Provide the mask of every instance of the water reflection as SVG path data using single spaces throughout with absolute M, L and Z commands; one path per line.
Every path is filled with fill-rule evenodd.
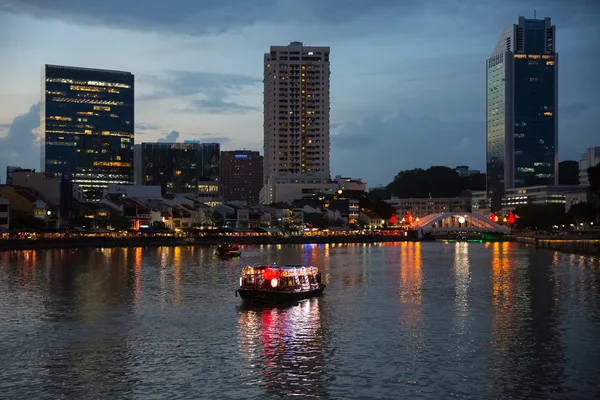
M 496 383 L 508 397 L 526 394 L 528 398 L 543 399 L 549 391 L 559 393 L 564 389 L 561 368 L 555 368 L 563 362 L 562 347 L 560 343 L 558 324 L 559 317 L 555 294 L 556 287 L 553 269 L 554 254 L 550 252 L 539 252 L 536 264 L 530 264 L 530 259 L 517 257 L 514 252 L 515 246 L 508 243 L 494 243 L 492 263 L 492 303 L 494 307 L 492 369 L 506 371 Z
M 469 313 L 469 303 L 468 292 L 470 280 L 469 243 L 456 243 L 455 252 L 454 268 L 455 272 L 455 325 L 456 329 L 461 336 L 467 333 L 467 328 Z
M 408 393 L 431 399 L 454 397 L 517 399 L 600 398 L 597 349 L 600 332 L 600 259 L 523 247 L 511 243 L 475 244 L 404 243 L 391 245 L 245 246 L 242 258 L 219 260 L 210 247 L 102 249 L 0 252 L 0 382 L 0 397 L 5 398 L 275 398 L 294 394 L 338 398 L 401 398 Z M 238 309 L 240 299 L 234 297 L 241 265 L 271 263 L 312 263 L 328 273 L 329 284 L 324 297 L 281 309 Z
M 401 283 L 399 289 L 400 301 L 420 305 L 422 300 L 422 294 L 421 290 L 422 286 L 421 255 L 421 243 L 417 242 L 402 242 L 401 247 L 400 272 Z
M 238 327 L 241 346 L 240 349 L 245 365 L 243 376 L 247 385 L 258 385 L 270 393 L 282 396 L 320 397 L 327 395 L 322 380 L 324 365 L 323 347 L 325 339 L 323 333 L 319 300 L 315 298 L 304 301 L 291 307 L 285 308 L 240 309 Z

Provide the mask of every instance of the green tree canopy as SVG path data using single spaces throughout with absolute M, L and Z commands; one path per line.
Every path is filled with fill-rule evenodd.
M 456 197 L 465 190 L 480 191 L 485 189 L 486 180 L 485 175 L 480 173 L 467 176 L 461 176 L 453 169 L 443 166 L 432 166 L 426 170 L 420 169 L 407 170 L 399 172 L 394 179 L 386 188 L 388 195 L 397 195 L 402 198 L 452 197 Z
M 569 210 L 568 215 L 570 222 L 575 224 L 584 223 L 595 222 L 597 214 L 595 204 L 591 203 L 582 202 L 571 206 Z
M 109 224 L 113 229 L 121 231 L 131 229 L 132 225 L 132 220 L 128 218 L 121 215 L 112 212 L 109 218 Z
M 559 226 L 568 222 L 565 212 L 564 205 L 560 204 L 552 204 L 538 205 L 530 204 L 516 209 L 515 213 L 518 217 L 516 225 L 521 229 L 550 230 L 555 225 Z

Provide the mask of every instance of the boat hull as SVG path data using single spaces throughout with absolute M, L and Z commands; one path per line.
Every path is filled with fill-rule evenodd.
M 326 286 L 322 284 L 319 288 L 308 291 L 289 292 L 260 290 L 252 289 L 240 289 L 236 290 L 236 296 L 239 294 L 244 301 L 255 303 L 268 304 L 276 304 L 289 303 L 309 298 L 321 296 Z
M 241 256 L 241 251 L 237 250 L 231 250 L 233 251 L 229 251 L 221 252 L 219 250 L 216 254 L 222 257 L 234 257 Z

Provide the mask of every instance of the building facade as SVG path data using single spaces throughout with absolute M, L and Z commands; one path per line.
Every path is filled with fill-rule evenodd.
M 71 175 L 45 172 L 45 173 L 14 171 L 12 175 L 13 184 L 21 187 L 34 189 L 50 206 L 57 207 L 61 227 L 70 227 L 72 218 L 73 200 L 79 201 L 83 200 L 81 191 L 78 185 L 72 182 Z
M 558 55 L 555 48 L 555 26 L 551 24 L 550 18 L 539 20 L 519 17 L 518 23 L 507 28 L 501 35 L 491 56 L 486 62 L 486 132 L 487 154 L 487 190 L 492 210 L 501 209 L 501 200 L 506 190 L 520 187 L 558 184 Z
M 565 196 L 570 193 L 576 193 L 578 196 L 581 192 L 581 188 L 577 185 L 571 186 L 565 185 L 561 186 L 557 185 L 542 185 L 529 187 L 515 188 L 507 190 L 506 194 L 502 202 L 503 205 L 502 210 L 506 212 L 513 211 L 520 207 L 531 205 L 536 205 L 559 204 L 565 206 L 566 204 Z
M 220 157 L 220 186 L 222 198 L 224 202 L 235 201 L 243 201 L 254 206 L 259 203 L 259 197 L 263 184 L 263 158 L 258 151 L 251 151 L 241 150 L 239 151 L 222 151 Z
M 103 189 L 110 183 L 125 184 L 133 184 L 134 108 L 134 75 L 129 72 L 49 65 L 44 65 L 42 77 L 41 129 L 41 171 L 57 173 L 72 176 L 73 183 L 78 184 L 85 200 L 100 201 Z
M 409 211 L 413 218 L 421 218 L 427 215 L 440 213 L 459 212 L 472 212 L 471 197 L 441 198 L 400 198 L 397 196 L 392 196 L 391 199 L 385 201 L 396 209 L 396 216 L 398 221 L 405 219 Z
M 9 200 L 2 197 L 0 197 L 0 231 L 3 230 L 8 230 L 10 227 L 10 202 Z
M 300 42 L 293 42 L 286 46 L 271 46 L 270 52 L 264 55 L 264 170 L 263 177 L 265 186 L 272 179 L 305 180 L 328 180 L 330 175 L 330 74 L 329 47 L 319 47 L 305 46 Z
M 30 169 L 13 166 L 7 166 L 6 169 L 6 185 L 13 185 L 14 183 L 14 173 L 23 172 L 31 173 L 35 173 L 35 169 Z
M 160 186 L 163 196 L 184 193 L 189 193 L 199 197 L 210 198 L 218 196 L 220 153 L 220 145 L 216 143 L 202 143 L 190 141 L 182 143 L 169 143 L 165 142 L 149 143 L 142 143 L 136 152 L 141 160 L 137 167 L 141 169 L 135 172 L 144 185 Z
M 581 157 L 579 163 L 579 185 L 589 185 L 588 174 L 588 168 L 596 166 L 600 163 L 600 147 L 592 147 L 588 148 L 586 152 L 581 154 Z

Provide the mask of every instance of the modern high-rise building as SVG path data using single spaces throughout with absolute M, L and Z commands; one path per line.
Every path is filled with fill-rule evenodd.
M 45 65 L 42 74 L 41 123 L 41 171 L 70 175 L 73 183 L 78 185 L 85 200 L 96 201 L 101 199 L 103 190 L 111 183 L 120 184 L 132 184 L 134 175 L 133 170 L 134 136 L 134 75 L 129 72 L 50 65 Z
M 222 196 L 224 201 L 243 201 L 254 206 L 259 203 L 259 195 L 263 185 L 263 157 L 256 151 L 239 150 L 237 151 L 222 151 L 220 158 L 220 185 Z
M 203 198 L 213 198 L 218 196 L 220 143 L 201 143 L 194 141 L 188 141 L 181 143 L 171 143 L 167 142 L 145 143 L 136 146 L 136 184 L 160 186 L 163 196 L 185 193 L 193 194 Z
M 579 185 L 589 185 L 588 169 L 597 165 L 600 164 L 600 147 L 595 147 L 588 148 L 586 152 L 581 154 L 579 165 Z
M 288 181 L 297 183 L 322 181 L 330 179 L 330 74 L 329 47 L 304 46 L 302 42 L 293 42 L 286 46 L 271 46 L 270 51 L 264 57 L 264 184 L 262 197 L 274 199 L 269 193 L 269 184 L 275 181 L 280 183 Z
M 487 150 L 487 191 L 493 212 L 501 207 L 501 200 L 507 189 L 532 186 L 558 184 L 558 54 L 555 47 L 555 27 L 548 18 L 538 20 L 519 17 L 518 24 L 511 25 L 501 35 L 491 56 L 486 62 L 486 128 Z

